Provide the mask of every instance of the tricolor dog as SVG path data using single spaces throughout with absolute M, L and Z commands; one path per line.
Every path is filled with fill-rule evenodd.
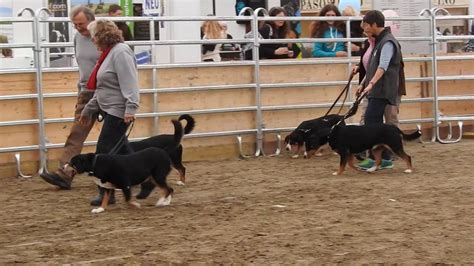
M 292 151 L 292 146 L 296 146 L 296 150 L 292 157 L 293 158 L 298 158 L 300 150 L 307 141 L 310 132 L 317 132 L 325 129 L 329 129 L 337 123 L 342 120 L 343 116 L 333 114 L 329 115 L 310 120 L 303 121 L 300 125 L 287 136 L 286 136 L 284 141 L 287 151 Z M 307 149 L 305 152 L 305 157 L 307 157 Z M 319 149 L 321 145 L 317 147 Z M 318 150 L 316 149 L 314 153 Z
M 392 125 L 384 124 L 362 125 L 358 126 L 354 125 L 346 125 L 338 124 L 331 129 L 327 129 L 317 132 L 311 132 L 309 138 L 309 146 L 313 142 L 319 142 L 328 141 L 331 148 L 340 155 L 340 161 L 339 170 L 332 175 L 339 175 L 343 173 L 347 164 L 353 169 L 358 170 L 354 164 L 354 154 L 367 150 L 372 150 L 376 164 L 366 171 L 372 172 L 378 169 L 381 163 L 381 154 L 384 149 L 388 149 L 405 161 L 407 166 L 406 173 L 410 173 L 413 171 L 411 157 L 405 153 L 402 140 L 414 140 L 422 136 L 419 130 L 411 134 L 405 134 L 397 127 Z

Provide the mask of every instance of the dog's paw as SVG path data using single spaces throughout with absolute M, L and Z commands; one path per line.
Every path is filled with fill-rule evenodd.
M 411 169 L 407 169 L 403 171 L 406 173 L 411 173 L 414 171 Z
M 366 171 L 369 172 L 373 172 L 377 170 L 377 166 L 373 165 L 375 166 L 371 166 L 373 167 L 367 169 Z
M 183 182 L 184 181 L 178 180 L 176 184 L 179 186 L 183 186 L 186 184 Z
M 157 207 L 165 206 L 170 205 L 171 201 L 171 195 L 167 196 L 169 197 L 164 198 L 160 198 L 156 204 Z
M 320 157 L 324 155 L 320 152 L 319 152 L 314 155 L 318 157 Z
M 99 208 L 95 208 L 91 210 L 91 213 L 96 214 L 101 213 L 105 211 L 105 209 L 101 207 L 97 207 Z
M 292 155 L 291 158 L 296 159 L 300 156 L 297 154 L 294 155 Z
M 332 175 L 335 176 L 339 175 L 340 174 L 336 171 L 337 172 L 333 172 Z
M 131 201 L 129 202 L 130 206 L 137 208 L 141 208 L 141 204 L 137 202 L 133 201 Z

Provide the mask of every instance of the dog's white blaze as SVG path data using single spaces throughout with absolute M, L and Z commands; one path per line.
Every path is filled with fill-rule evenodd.
M 286 146 L 286 150 L 289 151 L 291 151 L 291 145 L 288 143 Z
M 183 186 L 186 184 L 180 180 L 178 180 L 177 183 L 178 186 Z
M 96 214 L 101 213 L 105 211 L 105 209 L 101 207 L 97 207 L 99 208 L 95 208 L 91 210 L 91 213 Z
M 411 169 L 407 169 L 403 172 L 407 173 L 411 173 L 414 171 Z

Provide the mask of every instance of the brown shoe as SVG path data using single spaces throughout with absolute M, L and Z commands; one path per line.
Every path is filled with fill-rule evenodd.
M 50 184 L 54 185 L 62 189 L 68 190 L 71 189 L 71 181 L 61 177 L 59 174 L 55 173 L 47 173 L 45 172 L 39 175 L 45 181 Z

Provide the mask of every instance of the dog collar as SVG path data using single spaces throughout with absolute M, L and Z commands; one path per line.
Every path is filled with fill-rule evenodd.
M 89 176 L 94 176 L 94 171 L 98 156 L 100 155 L 96 154 L 94 157 L 93 161 L 92 162 L 92 171 L 89 171 Z

